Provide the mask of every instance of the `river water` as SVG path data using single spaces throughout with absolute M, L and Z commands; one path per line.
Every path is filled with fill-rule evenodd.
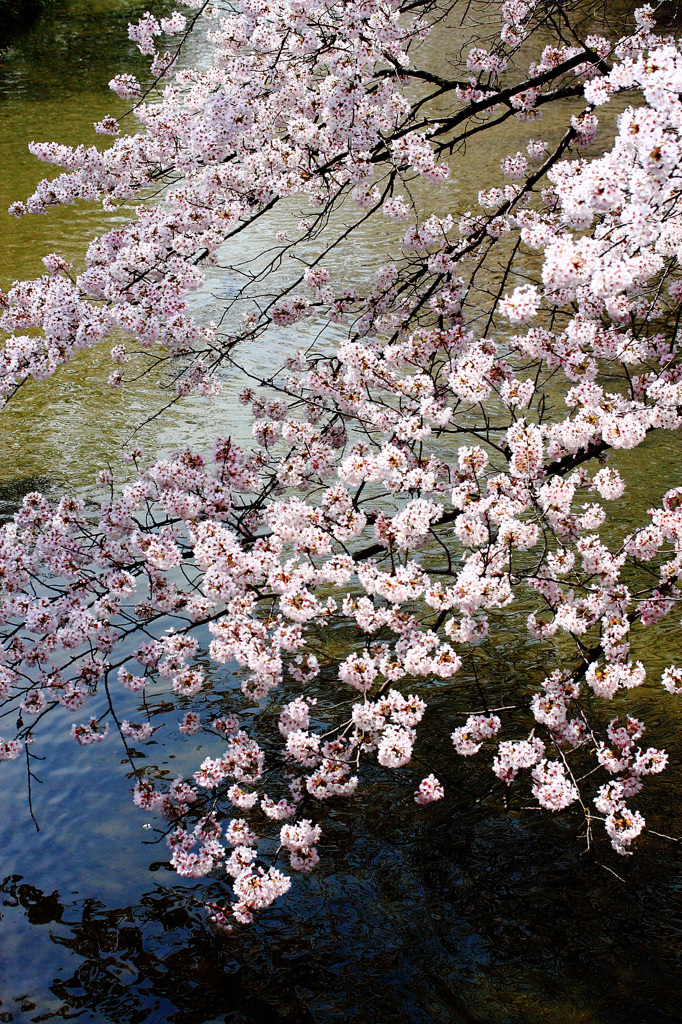
M 680 844 L 645 836 L 634 858 L 617 858 L 603 841 L 587 854 L 576 836 L 576 819 L 503 808 L 485 763 L 448 757 L 441 777 L 449 794 L 441 803 L 417 812 L 378 771 L 352 809 L 324 809 L 323 864 L 250 929 L 226 941 L 211 934 L 191 888 L 165 869 L 166 848 L 148 844 L 112 743 L 82 750 L 67 737 L 67 719 L 52 721 L 41 746 L 50 759 L 33 801 L 40 832 L 31 823 L 21 765 L 3 765 L 0 793 L 0 1021 L 82 1020 L 93 1021 L 264 1024 L 442 1022 L 448 1024 L 667 1024 L 679 1020 L 682 871 Z M 0 287 L 42 272 L 41 255 L 56 250 L 78 260 L 88 239 L 105 225 L 98 209 L 82 206 L 16 222 L 4 213 L 9 202 L 27 195 L 46 170 L 25 149 L 30 139 L 95 142 L 92 122 L 118 107 L 106 83 L 121 68 L 134 71 L 141 59 L 126 37 L 126 23 L 143 11 L 124 0 L 58 0 L 49 16 L 13 42 L 0 67 Z M 28 390 L 3 414 L 0 453 L 0 514 L 10 512 L 21 494 L 38 486 L 52 493 L 73 489 L 91 498 L 94 473 L 164 401 L 158 380 L 148 378 L 120 393 L 106 387 L 107 359 L 91 351 L 46 383 Z M 215 433 L 246 431 L 230 382 L 208 417 L 201 402 L 190 403 L 136 432 L 135 441 L 162 453 L 187 444 L 207 448 Z M 644 446 L 619 466 L 638 497 L 624 512 L 633 518 L 667 488 L 679 483 L 680 442 Z M 172 778 L 205 756 L 195 736 L 165 745 L 176 716 L 161 691 L 151 696 L 154 722 L 165 723 L 148 755 Z M 490 678 L 490 697 L 507 692 L 511 676 L 521 692 L 546 669 L 533 645 L 518 646 L 513 627 L 500 639 L 498 675 Z M 678 766 L 649 783 L 652 826 L 675 836 L 681 833 Z M 471 692 L 459 693 L 460 683 L 435 696 L 432 755 L 448 748 L 453 716 L 471 706 Z M 664 695 L 648 741 L 666 743 L 677 765 L 682 758 L 679 705 Z M 655 664 L 680 647 L 673 625 L 659 631 L 646 654 Z M 225 709 L 233 683 L 227 674 L 201 699 L 214 714 Z M 353 273 L 372 262 L 384 241 L 366 236 L 352 263 L 338 268 Z M 267 367 L 290 343 L 283 333 L 251 358 Z M 229 284 L 215 273 L 197 300 L 208 308 Z M 479 152 L 477 172 L 484 179 L 500 157 L 496 148 Z M 467 186 L 455 177 L 446 199 L 465 209 Z M 650 686 L 633 696 L 631 711 L 651 701 Z

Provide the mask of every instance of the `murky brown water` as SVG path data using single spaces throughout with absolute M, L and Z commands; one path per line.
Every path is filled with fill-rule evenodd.
M 3 765 L 0 793 L 0 1021 L 68 1019 L 131 1022 L 292 1022 L 389 1024 L 436 1021 L 450 1024 L 670 1024 L 679 1020 L 682 866 L 678 845 L 646 837 L 634 858 L 618 859 L 603 842 L 589 855 L 575 837 L 576 819 L 504 810 L 484 761 L 446 758 L 447 799 L 424 812 L 400 796 L 380 768 L 353 809 L 323 808 L 324 856 L 320 870 L 246 932 L 227 942 L 212 937 L 187 885 L 165 869 L 166 849 L 146 845 L 124 772 L 112 773 L 113 746 L 80 749 L 68 738 L 65 719 L 53 719 L 40 745 L 51 760 L 34 798 L 41 832 L 31 831 L 21 765 Z M 78 261 L 89 238 L 109 224 L 95 208 L 83 206 L 17 222 L 4 213 L 8 203 L 27 194 L 46 170 L 25 151 L 30 138 L 76 142 L 97 140 L 90 124 L 116 107 L 105 84 L 115 72 L 140 60 L 125 34 L 126 22 L 144 10 L 123 0 L 58 0 L 52 13 L 14 43 L 0 67 L 0 286 L 42 272 L 41 255 L 56 249 Z M 106 388 L 106 354 L 93 352 L 81 356 L 49 382 L 25 390 L 19 403 L 3 413 L 0 453 L 0 515 L 11 508 L 22 491 L 34 487 L 90 493 L 95 467 L 114 459 L 134 428 L 164 403 L 158 380 L 149 378 L 121 393 Z M 140 430 L 135 440 L 162 453 L 186 443 L 202 448 L 221 430 L 245 430 L 229 379 L 223 397 L 209 411 L 195 401 Z M 632 486 L 621 514 L 632 521 L 667 488 L 679 483 L 680 442 L 674 438 L 619 455 L 619 466 Z M 489 675 L 490 699 L 507 692 L 511 675 L 521 693 L 549 667 L 537 646 L 518 643 L 511 620 Z M 175 718 L 159 693 L 152 697 L 155 723 L 166 722 L 148 756 L 173 776 L 197 762 L 203 741 L 176 738 Z M 467 680 L 443 688 L 431 698 L 433 755 L 448 748 L 452 719 L 477 699 Z M 651 824 L 665 832 L 681 832 L 678 766 L 650 781 Z M 500 160 L 496 141 L 476 154 L 475 173 L 457 174 L 441 202 L 466 209 L 473 184 L 490 176 Z M 361 275 L 385 249 L 387 239 L 365 234 L 349 253 L 333 254 L 332 272 Z M 672 697 L 662 696 L 649 742 L 666 742 L 680 764 L 682 712 Z M 650 663 L 679 648 L 677 625 L 666 624 L 646 642 Z M 250 356 L 258 366 L 276 365 L 291 343 L 283 332 Z M 231 282 L 215 271 L 195 302 L 209 313 Z M 201 699 L 216 712 L 229 708 L 235 683 L 227 676 Z M 632 695 L 633 711 L 650 703 L 653 683 Z

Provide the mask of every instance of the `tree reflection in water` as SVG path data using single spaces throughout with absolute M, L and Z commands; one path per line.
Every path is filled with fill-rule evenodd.
M 13 967 L 3 982 L 0 1021 L 42 1021 L 56 1019 L 193 1024 L 219 1020 L 236 1024 L 363 1022 L 383 1024 L 441 1021 L 450 1024 L 671 1024 L 678 1021 L 682 920 L 680 859 L 670 859 L 669 850 L 648 851 L 647 860 L 620 862 L 622 881 L 594 860 L 577 854 L 555 823 L 540 831 L 537 820 L 475 809 L 455 817 L 445 807 L 408 832 L 386 825 L 379 839 L 367 821 L 343 849 L 344 835 L 339 831 L 335 867 L 299 886 L 287 904 L 263 916 L 253 928 L 226 938 L 209 932 L 201 906 L 193 904 L 192 889 L 167 889 L 159 882 L 131 906 L 111 909 L 95 898 L 71 900 L 56 893 L 44 893 L 17 874 L 2 883 L 6 934 L 23 914 L 30 938 L 44 942 L 50 975 L 43 993 L 8 988 Z M 219 890 L 203 886 L 197 895 L 219 897 Z M 374 813 L 381 813 L 382 794 L 375 794 Z

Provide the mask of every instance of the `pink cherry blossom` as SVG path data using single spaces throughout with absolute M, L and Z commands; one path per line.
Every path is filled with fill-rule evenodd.
M 657 31 L 652 7 L 636 10 L 631 34 L 614 41 L 573 31 L 554 38 L 542 4 L 505 0 L 487 34 L 466 44 L 458 77 L 433 79 L 419 44 L 443 31 L 435 7 L 247 0 L 231 10 L 183 0 L 187 13 L 143 14 L 128 33 L 148 63 L 148 74 L 116 73 L 109 86 L 134 111 L 97 116 L 106 147 L 32 141 L 31 154 L 56 169 L 9 212 L 19 218 L 82 202 L 99 203 L 111 221 L 80 259 L 46 254 L 41 275 L 1 294 L 0 405 L 14 403 L 90 348 L 110 352 L 109 384 L 126 394 L 142 364 L 167 369 L 173 410 L 196 406 L 211 423 L 221 387 L 240 402 L 240 419 L 204 451 L 124 452 L 125 470 L 101 469 L 102 504 L 29 492 L 0 531 L 0 699 L 16 733 L 0 743 L 0 762 L 26 756 L 45 716 L 83 712 L 86 721 L 66 726 L 82 747 L 112 736 L 135 765 L 134 804 L 166 821 L 172 868 L 184 878 L 230 878 L 228 896 L 208 909 L 217 928 L 246 924 L 289 890 L 292 881 L 274 865 L 285 850 L 292 870 L 307 875 L 325 852 L 315 801 L 348 802 L 377 775 L 406 790 L 410 814 L 443 797 L 448 758 L 477 754 L 493 775 L 492 801 L 562 812 L 593 829 L 595 807 L 615 852 L 628 855 L 647 822 L 630 804 L 668 764 L 668 752 L 641 742 L 653 690 L 645 685 L 660 629 L 673 629 L 682 569 L 682 487 L 659 494 L 653 477 L 639 502 L 636 463 L 682 426 L 682 363 L 674 341 L 682 300 L 680 42 Z M 500 118 L 515 118 L 514 152 L 483 162 L 471 210 L 444 183 L 462 171 L 458 154 Z M 174 738 L 189 759 L 186 776 L 159 781 L 134 748 L 163 728 L 166 708 Z M 682 670 L 669 663 L 662 672 L 655 718 L 682 693 Z M 564 131 L 536 138 L 542 108 L 555 100 Z M 382 243 L 356 259 L 354 247 L 366 225 L 377 225 Z M 520 684 L 516 661 L 521 643 L 532 646 L 534 667 Z M 593 109 L 612 101 L 620 113 L 608 130 Z M 635 688 L 642 719 L 618 713 Z M 204 319 L 201 298 L 210 288 L 220 310 Z M 191 66 L 194 41 L 203 31 L 201 67 Z M 449 754 L 430 741 L 442 731 L 453 739 Z M 237 234 L 254 257 L 234 256 Z

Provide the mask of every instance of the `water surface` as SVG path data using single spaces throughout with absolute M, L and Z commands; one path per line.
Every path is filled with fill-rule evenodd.
M 438 1021 L 448 1024 L 670 1024 L 679 1020 L 682 885 L 680 844 L 646 835 L 635 857 L 619 859 L 601 837 L 588 853 L 576 815 L 551 816 L 526 810 L 519 799 L 507 810 L 484 760 L 453 759 L 448 736 L 454 720 L 478 700 L 473 681 L 460 678 L 431 697 L 428 771 L 440 763 L 448 797 L 438 805 L 419 811 L 409 799 L 411 766 L 399 794 L 384 771 L 370 768 L 365 794 L 350 807 L 322 807 L 322 866 L 311 879 L 296 879 L 291 894 L 261 917 L 253 928 L 225 940 L 210 933 L 201 904 L 207 893 L 221 897 L 218 883 L 179 883 L 130 799 L 130 783 L 113 739 L 93 749 L 78 748 L 67 736 L 69 716 L 53 716 L 36 752 L 50 756 L 32 798 L 39 833 L 30 818 L 22 763 L 3 765 L 0 793 L 0 1021 L 82 1020 L 91 1021 L 268 1024 L 290 1022 L 391 1024 Z M 5 206 L 29 193 L 46 170 L 25 149 L 31 138 L 96 142 L 91 123 L 118 107 L 106 84 L 117 71 L 142 65 L 124 27 L 145 8 L 121 0 L 59 0 L 50 14 L 14 43 L 0 68 L 0 286 L 42 272 L 41 255 L 56 249 L 78 262 L 90 237 L 110 225 L 97 208 L 83 205 L 16 222 L 5 216 Z M 68 488 L 90 495 L 95 467 L 114 460 L 134 429 L 164 403 L 158 376 L 117 393 L 106 386 L 107 352 L 84 353 L 48 383 L 27 387 L 19 402 L 3 413 L 0 453 L 0 516 L 9 515 L 23 493 L 36 487 L 55 494 Z M 237 385 L 227 379 L 224 396 L 208 412 L 201 402 L 189 402 L 138 431 L 135 439 L 160 454 L 188 444 L 207 449 L 216 432 L 248 432 L 234 395 Z M 678 700 L 663 695 L 649 735 L 649 743 L 668 743 L 675 766 L 649 782 L 650 825 L 676 837 L 681 831 L 679 800 L 682 719 Z M 675 436 L 618 457 L 636 498 L 620 505 L 622 520 L 635 519 L 667 488 L 679 482 L 680 442 Z M 161 688 L 152 697 L 153 721 L 162 727 L 147 755 L 171 779 L 221 747 L 209 739 L 177 739 L 175 710 Z M 541 647 L 519 642 L 511 619 L 486 680 L 491 703 L 505 695 L 511 677 L 520 695 L 551 668 Z M 474 174 L 457 174 L 439 202 L 465 209 L 472 203 L 472 185 L 493 175 L 500 155 L 498 138 L 478 149 Z M 333 254 L 332 271 L 360 276 L 387 251 L 388 236 L 366 233 L 351 251 Z M 224 669 L 203 699 L 208 715 L 236 707 L 236 680 Z M 680 647 L 676 623 L 653 630 L 642 653 L 659 665 Z M 292 343 L 284 331 L 249 356 L 261 368 L 277 365 Z M 216 269 L 195 302 L 209 314 L 232 284 Z M 630 711 L 645 711 L 654 683 L 631 695 Z

